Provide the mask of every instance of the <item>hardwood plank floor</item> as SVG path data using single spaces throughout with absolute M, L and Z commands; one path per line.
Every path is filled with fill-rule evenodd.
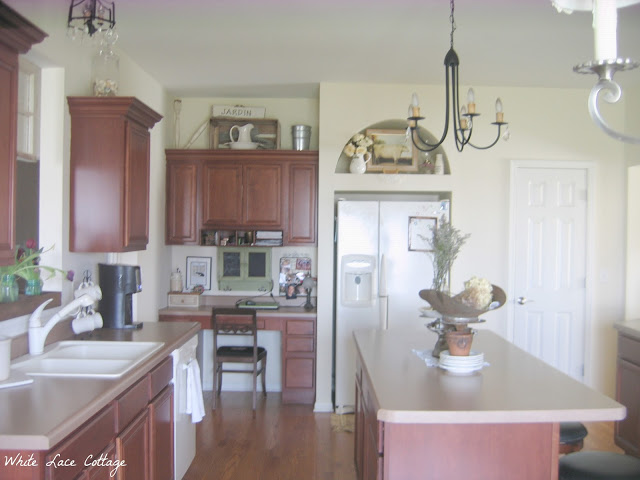
M 211 411 L 212 392 L 205 392 L 205 407 L 208 415 L 196 426 L 197 450 L 195 459 L 183 480 L 282 480 L 292 479 L 319 480 L 356 480 L 353 458 L 353 433 L 332 429 L 330 413 L 313 413 L 313 407 L 302 405 L 281 405 L 281 394 L 269 393 L 266 400 L 259 396 L 256 414 L 252 416 L 251 393 L 222 392 L 217 410 Z
M 197 426 L 197 450 L 195 459 L 183 480 L 356 480 L 356 474 L 353 459 L 354 435 L 343 428 L 332 428 L 332 413 L 313 413 L 311 406 L 295 405 L 282 405 L 280 394 L 269 393 L 266 400 L 259 396 L 256 414 L 252 416 L 251 403 L 251 393 L 223 392 L 216 411 L 211 410 L 212 392 L 205 392 L 205 408 L 208 414 Z M 613 422 L 584 423 L 590 433 L 585 440 L 584 450 L 602 450 L 622 452 L 613 442 Z

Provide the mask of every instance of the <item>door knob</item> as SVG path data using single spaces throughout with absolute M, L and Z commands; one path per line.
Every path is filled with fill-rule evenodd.
M 521 296 L 517 298 L 517 303 L 521 305 L 525 305 L 527 303 L 532 302 L 532 300 L 530 300 L 523 296 Z

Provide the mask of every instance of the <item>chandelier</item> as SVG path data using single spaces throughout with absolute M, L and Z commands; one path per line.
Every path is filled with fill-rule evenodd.
M 450 102 L 452 106 L 453 127 L 456 149 L 461 152 L 467 144 L 476 149 L 488 149 L 494 146 L 499 140 L 501 136 L 501 128 L 507 124 L 504 120 L 503 107 L 499 97 L 496 101 L 496 121 L 491 124 L 498 126 L 498 131 L 495 140 L 487 146 L 477 146 L 471 142 L 475 118 L 481 114 L 476 111 L 475 96 L 474 90 L 470 88 L 467 95 L 467 104 L 460 107 L 458 81 L 458 75 L 459 59 L 453 47 L 454 32 L 456 28 L 454 16 L 454 0 L 450 0 L 450 21 L 451 25 L 450 42 L 450 48 L 444 59 L 445 71 L 446 103 L 445 124 L 441 138 L 435 143 L 431 143 L 421 135 L 418 126 L 418 121 L 424 119 L 420 114 L 420 109 L 417 94 L 413 93 L 407 121 L 409 125 L 407 132 L 416 148 L 423 152 L 429 152 L 438 148 L 444 141 L 447 136 L 449 128 Z M 505 132 L 504 139 L 508 139 L 508 132 Z
M 640 144 L 640 138 L 624 134 L 613 129 L 604 119 L 599 110 L 598 100 L 602 91 L 602 99 L 608 103 L 613 104 L 617 103 L 622 95 L 621 87 L 613 80 L 614 74 L 619 71 L 624 71 L 636 68 L 639 64 L 629 58 L 617 58 L 617 9 L 638 3 L 640 0 L 552 0 L 552 4 L 560 12 L 571 13 L 575 10 L 592 11 L 594 35 L 595 59 L 582 64 L 577 65 L 572 69 L 577 73 L 598 75 L 598 80 L 591 90 L 588 101 L 589 112 L 595 124 L 607 134 L 615 139 L 629 143 Z
M 73 39 L 77 36 L 83 38 L 88 35 L 90 37 L 97 33 L 102 34 L 110 33 L 115 25 L 115 6 L 114 2 L 103 2 L 100 0 L 71 0 L 71 4 L 69 8 L 68 23 L 68 30 L 69 34 Z

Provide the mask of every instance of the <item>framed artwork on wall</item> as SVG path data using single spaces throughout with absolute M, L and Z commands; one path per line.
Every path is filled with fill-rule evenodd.
M 211 290 L 211 281 L 212 257 L 204 257 L 186 256 L 186 290 L 192 290 L 195 286 L 200 286 L 205 290 Z
M 364 133 L 374 141 L 371 147 L 371 161 L 367 162 L 367 171 L 374 172 L 385 172 L 389 173 L 406 172 L 417 172 L 419 165 L 419 151 L 413 145 L 412 141 L 406 134 L 406 130 L 380 129 L 367 129 Z
M 434 232 L 438 225 L 438 217 L 409 217 L 408 234 L 408 251 L 432 251 L 430 245 Z

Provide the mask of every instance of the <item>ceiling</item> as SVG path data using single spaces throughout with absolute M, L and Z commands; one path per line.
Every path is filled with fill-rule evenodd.
M 237 0 L 115 0 L 118 41 L 116 45 L 176 97 L 317 97 L 319 82 L 343 82 L 437 84 L 444 83 L 443 59 L 449 47 L 449 1 L 443 0 Z M 455 6 L 456 33 L 454 47 L 460 58 L 460 81 L 463 86 L 590 87 L 595 81 L 596 76 L 573 74 L 572 66 L 593 59 L 592 15 L 586 12 L 558 13 L 548 0 L 457 0 Z M 618 55 L 640 61 L 640 3 L 618 11 Z M 624 84 L 640 84 L 640 69 L 615 76 Z M 59 4 L 60 22 L 64 25 L 70 0 L 53 0 Z M 20 0 L 25 2 L 48 3 L 52 0 Z

